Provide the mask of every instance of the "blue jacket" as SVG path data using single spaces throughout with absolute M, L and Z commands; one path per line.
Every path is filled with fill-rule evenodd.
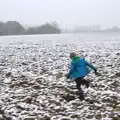
M 89 74 L 90 71 L 88 67 L 92 68 L 95 72 L 96 68 L 92 65 L 88 63 L 85 59 L 86 58 L 81 58 L 78 56 L 77 56 L 72 59 L 72 60 L 70 69 L 69 74 L 70 79 L 75 79 L 80 77 L 84 77 L 88 74 Z

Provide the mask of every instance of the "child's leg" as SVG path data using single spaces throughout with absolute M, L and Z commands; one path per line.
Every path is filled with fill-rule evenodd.
M 89 86 L 89 81 L 84 79 L 82 79 L 81 82 L 82 85 L 86 85 L 87 89 Z
M 76 78 L 75 80 L 76 84 L 79 94 L 83 94 L 83 92 L 81 86 L 82 82 L 82 78 Z
M 75 80 L 77 87 L 80 100 L 84 100 L 84 96 L 83 92 L 81 88 L 81 86 L 82 82 L 81 84 L 82 78 L 79 78 L 75 79 Z
M 76 78 L 75 80 L 77 89 L 80 90 L 81 90 L 81 78 Z

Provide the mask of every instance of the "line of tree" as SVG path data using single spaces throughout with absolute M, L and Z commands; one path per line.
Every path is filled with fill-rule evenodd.
M 100 29 L 102 28 L 98 25 L 95 25 L 91 26 L 78 26 L 74 28 L 76 29 L 65 29 L 64 28 L 63 33 L 87 33 L 96 32 L 94 33 L 99 32 L 108 33 L 112 32 L 119 33 L 120 31 L 120 27 L 116 26 L 114 26 L 110 28 Z
M 9 21 L 5 23 L 4 22 L 0 22 L 0 35 L 23 35 L 38 34 L 60 34 L 61 32 L 60 28 L 57 22 L 43 24 L 43 25 L 35 27 L 31 27 L 27 28 L 27 29 L 22 26 L 19 22 L 15 21 Z

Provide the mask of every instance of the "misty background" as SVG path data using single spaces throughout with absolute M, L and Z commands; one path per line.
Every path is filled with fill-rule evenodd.
M 88 31 L 92 29 L 95 30 L 99 31 L 101 29 L 113 28 L 116 30 L 114 31 L 119 31 L 118 27 L 120 26 L 120 9 L 119 4 L 120 6 L 120 1 L 118 0 L 69 0 L 21 0 L 0 0 L 0 17 L 1 15 L 0 21 L 3 22 L 12 21 L 16 21 L 18 22 L 26 29 L 30 27 L 40 26 L 48 23 L 53 24 L 51 23 L 56 23 L 59 32 L 57 33 L 60 33 L 59 28 L 63 31 L 68 31 L 75 28 L 74 32 L 81 31 Z

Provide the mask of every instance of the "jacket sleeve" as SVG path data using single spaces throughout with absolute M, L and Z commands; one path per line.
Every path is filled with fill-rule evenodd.
M 68 74 L 70 76 L 75 70 L 75 64 L 72 64 L 71 62 L 70 70 Z
M 95 71 L 98 69 L 91 64 L 86 61 L 85 60 L 85 64 L 89 67 L 93 69 Z

